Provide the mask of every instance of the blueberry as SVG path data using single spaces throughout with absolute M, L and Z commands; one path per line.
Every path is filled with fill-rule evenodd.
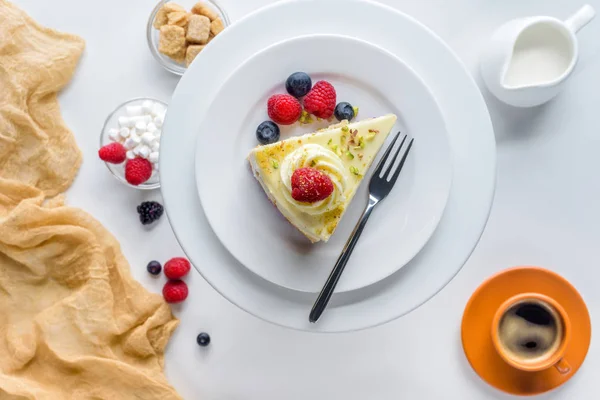
M 155 275 L 159 275 L 161 272 L 162 268 L 160 263 L 156 261 L 150 261 L 147 266 L 147 270 L 150 274 Z
M 312 86 L 312 81 L 308 74 L 301 72 L 295 72 L 287 78 L 286 83 L 286 89 L 289 94 L 293 96 L 298 98 L 306 95 L 310 90 Z
M 209 334 L 204 332 L 201 332 L 197 337 L 197 342 L 199 346 L 205 347 L 209 345 L 211 340 Z
M 347 120 L 349 121 L 353 119 L 355 115 L 354 110 L 351 104 L 347 102 L 341 102 L 336 105 L 334 112 L 335 117 L 338 121 Z
M 266 121 L 261 123 L 258 127 L 256 131 L 256 136 L 258 141 L 263 145 L 273 143 L 278 141 L 280 136 L 280 130 L 277 124 L 271 121 Z

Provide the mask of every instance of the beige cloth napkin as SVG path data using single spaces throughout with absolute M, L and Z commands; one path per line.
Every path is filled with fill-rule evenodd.
M 70 80 L 84 47 L 84 41 L 76 36 L 60 33 L 40 26 L 14 5 L 4 0 L 0 0 L 0 399 L 180 399 L 163 374 L 163 351 L 178 322 L 160 296 L 147 291 L 133 279 L 118 243 L 94 218 L 80 210 L 62 205 L 61 195 L 72 183 L 81 162 L 81 155 L 73 137 L 60 116 L 57 94 Z

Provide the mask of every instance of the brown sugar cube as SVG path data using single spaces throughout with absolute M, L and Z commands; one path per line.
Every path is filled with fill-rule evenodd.
M 174 12 L 185 12 L 185 9 L 181 6 L 177 4 L 173 3 L 166 3 L 160 8 L 155 17 L 153 25 L 155 29 L 160 29 L 160 27 L 168 23 L 168 14 Z
M 160 28 L 159 43 L 159 52 L 169 56 L 174 56 L 181 53 L 182 49 L 185 51 L 186 40 L 185 39 L 185 29 L 181 27 L 172 25 L 164 25 Z
M 168 13 L 168 24 L 183 27 L 187 26 L 188 22 L 188 13 L 184 11 L 178 11 L 174 12 Z
M 167 14 L 173 12 L 186 12 L 185 8 L 182 6 L 173 2 L 168 2 L 163 5 L 162 9 L 164 9 Z
M 212 21 L 218 18 L 219 16 L 216 12 L 212 10 L 209 6 L 201 2 L 198 2 L 192 7 L 191 12 L 198 15 L 202 15 L 207 17 Z
M 211 22 L 210 26 L 210 30 L 212 34 L 216 36 L 218 34 L 224 30 L 224 26 L 222 20 L 219 18 L 218 18 Z
M 210 27 L 211 23 L 208 17 L 194 14 L 190 16 L 186 35 L 186 39 L 191 43 L 206 44 L 208 40 L 210 32 Z
M 205 45 L 189 45 L 187 48 L 185 60 L 186 61 L 186 65 L 189 66 L 195 58 L 205 47 Z
M 160 27 L 167 24 L 168 22 L 167 13 L 164 8 L 165 7 L 161 7 L 157 13 L 154 20 L 153 27 L 156 29 L 160 29 Z
M 170 58 L 179 63 L 183 63 L 186 59 L 186 47 L 184 46 L 180 51 L 173 55 L 169 56 Z

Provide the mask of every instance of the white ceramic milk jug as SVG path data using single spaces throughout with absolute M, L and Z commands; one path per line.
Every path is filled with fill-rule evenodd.
M 508 104 L 519 107 L 531 107 L 545 103 L 558 94 L 575 67 L 578 57 L 578 45 L 575 33 L 594 18 L 595 12 L 591 6 L 586 5 L 564 22 L 552 17 L 539 16 L 512 20 L 500 27 L 493 35 L 482 56 L 480 66 L 483 79 L 491 92 L 499 99 Z

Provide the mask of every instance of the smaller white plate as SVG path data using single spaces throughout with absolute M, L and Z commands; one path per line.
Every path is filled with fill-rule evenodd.
M 336 89 L 338 99 L 360 107 L 358 120 L 393 113 L 398 116 L 398 122 L 388 141 L 399 129 L 415 138 L 413 149 L 393 191 L 373 214 L 337 287 L 337 292 L 351 291 L 367 286 L 386 278 L 410 261 L 427 242 L 441 219 L 450 190 L 452 173 L 451 156 L 443 117 L 430 91 L 413 71 L 392 54 L 367 42 L 345 36 L 329 35 L 310 35 L 278 43 L 256 54 L 240 66 L 229 78 L 215 97 L 197 134 L 196 177 L 201 201 L 209 222 L 225 247 L 246 267 L 268 281 L 292 290 L 315 293 L 321 289 L 366 203 L 367 184 L 362 185 L 330 241 L 313 245 L 283 218 L 267 198 L 249 170 L 247 154 L 256 145 L 255 130 L 259 123 L 267 119 L 266 106 L 268 97 L 275 93 L 285 93 L 284 83 L 288 75 L 296 71 L 304 71 L 310 74 L 314 82 L 321 79 L 329 80 Z M 313 131 L 329 123 L 281 128 L 281 139 Z M 368 182 L 370 172 L 363 180 Z

